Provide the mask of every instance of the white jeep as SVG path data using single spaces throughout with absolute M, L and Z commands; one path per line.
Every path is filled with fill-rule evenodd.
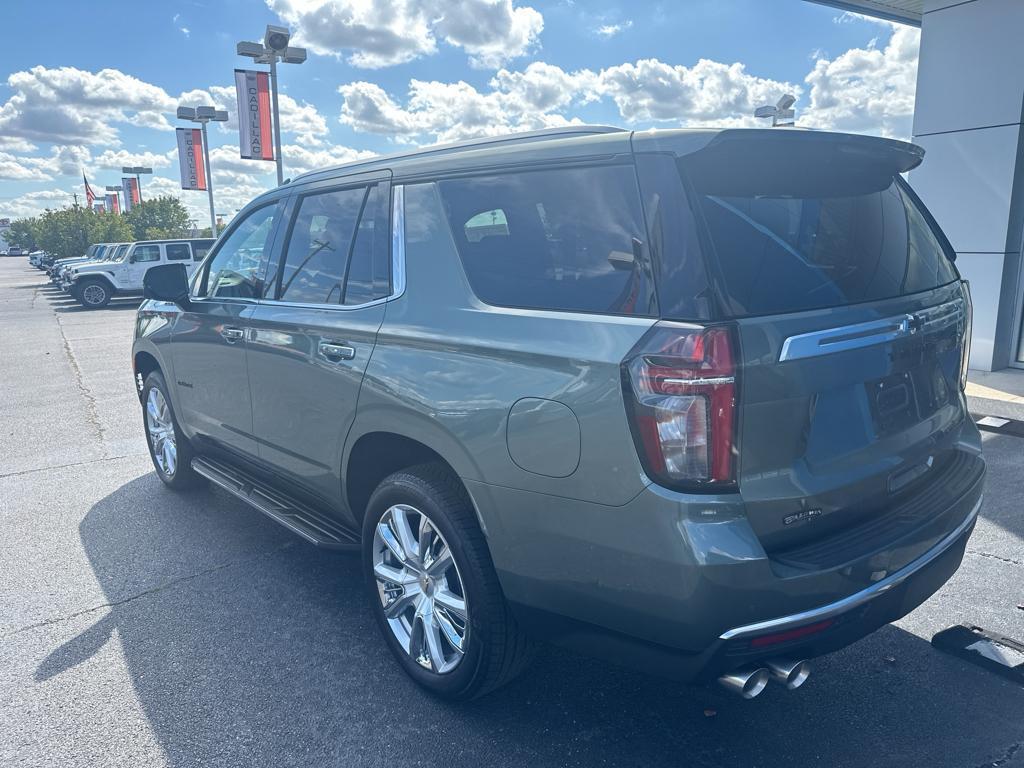
M 173 263 L 184 263 L 189 276 L 213 245 L 215 239 L 176 239 L 132 242 L 129 247 L 109 261 L 86 263 L 73 267 L 68 274 L 65 288 L 86 308 L 100 308 L 107 305 L 113 296 L 143 296 L 143 277 L 152 266 Z

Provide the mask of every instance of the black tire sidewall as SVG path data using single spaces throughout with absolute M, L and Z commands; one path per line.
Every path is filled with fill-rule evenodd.
M 389 648 L 408 674 L 419 684 L 433 693 L 448 699 L 470 698 L 478 684 L 483 655 L 487 647 L 490 621 L 486 608 L 494 602 L 485 593 L 484 579 L 474 566 L 475 559 L 467 554 L 465 537 L 449 515 L 439 493 L 424 479 L 405 473 L 399 473 L 384 480 L 371 497 L 363 523 L 362 544 L 364 573 L 374 616 Z M 396 504 L 406 504 L 426 514 L 444 538 L 457 565 L 463 584 L 470 620 L 467 647 L 462 661 L 450 673 L 438 674 L 424 669 L 401 647 L 387 622 L 378 594 L 373 568 L 373 544 L 376 525 L 386 510 Z

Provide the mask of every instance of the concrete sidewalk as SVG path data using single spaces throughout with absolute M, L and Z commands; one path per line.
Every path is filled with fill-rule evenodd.
M 989 415 L 1024 421 L 1024 369 L 1009 368 L 994 372 L 977 371 L 973 370 L 969 372 L 967 389 L 966 391 L 971 412 L 980 415 Z

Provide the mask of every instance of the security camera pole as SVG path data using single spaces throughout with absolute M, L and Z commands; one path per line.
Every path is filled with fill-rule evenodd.
M 288 46 L 290 31 L 286 28 L 267 24 L 263 43 L 247 42 L 239 42 L 235 48 L 238 55 L 252 58 L 255 63 L 269 64 L 276 168 L 278 186 L 284 183 L 283 171 L 279 117 L 277 74 L 277 62 L 300 64 L 307 59 L 306 49 Z
M 214 204 L 212 174 L 209 158 L 209 149 L 207 135 L 207 123 L 211 121 L 224 122 L 228 121 L 228 113 L 223 110 L 218 110 L 211 106 L 201 106 L 196 108 L 182 107 L 177 108 L 177 118 L 200 123 L 202 132 L 203 156 L 206 173 L 206 180 L 211 220 L 211 235 L 217 238 L 218 230 Z

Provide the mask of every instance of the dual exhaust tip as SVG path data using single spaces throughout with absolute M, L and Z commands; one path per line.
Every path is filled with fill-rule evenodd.
M 718 680 L 723 687 L 745 699 L 753 699 L 763 691 L 770 680 L 779 683 L 789 690 L 797 689 L 809 678 L 810 668 L 807 660 L 769 659 L 762 667 L 746 667 L 721 676 Z

